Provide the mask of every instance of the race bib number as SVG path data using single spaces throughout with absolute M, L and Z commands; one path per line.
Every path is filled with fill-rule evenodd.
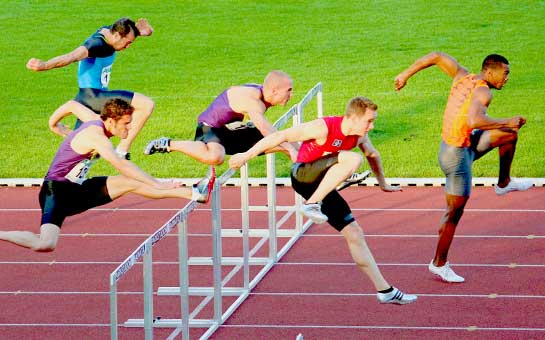
M 101 74 L 101 83 L 102 87 L 107 88 L 109 83 L 112 69 L 112 65 L 110 65 L 108 66 L 103 68 Z
M 91 166 L 94 162 L 93 161 L 88 159 L 84 159 L 74 166 L 70 172 L 65 176 L 65 178 L 72 182 L 80 185 L 87 179 L 87 175 Z

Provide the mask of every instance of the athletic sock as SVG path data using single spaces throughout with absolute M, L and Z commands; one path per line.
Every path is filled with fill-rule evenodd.
M 388 293 L 393 291 L 393 286 L 389 286 L 391 287 L 385 290 L 379 291 L 378 292 L 378 293 L 382 293 L 383 294 Z

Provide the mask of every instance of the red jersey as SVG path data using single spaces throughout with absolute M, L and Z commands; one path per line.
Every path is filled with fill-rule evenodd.
M 310 140 L 303 142 L 298 153 L 297 162 L 302 163 L 308 163 L 318 159 L 326 154 L 333 153 L 337 153 L 342 150 L 350 150 L 355 147 L 360 136 L 352 135 L 347 136 L 342 133 L 341 128 L 341 124 L 344 117 L 340 116 L 333 116 L 331 117 L 323 117 L 328 129 L 328 134 L 325 143 L 322 145 L 317 144 L 315 140 Z

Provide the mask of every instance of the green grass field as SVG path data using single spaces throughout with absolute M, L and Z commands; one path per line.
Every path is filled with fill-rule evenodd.
M 379 103 L 379 117 L 370 136 L 382 155 L 387 177 L 443 177 L 436 160 L 440 136 L 441 118 L 450 86 L 450 78 L 435 68 L 425 70 L 413 78 L 401 93 L 393 91 L 393 78 L 417 58 L 433 50 L 443 51 L 454 56 L 471 71 L 478 72 L 483 58 L 490 53 L 504 54 L 511 62 L 510 80 L 502 91 L 496 92 L 488 113 L 494 117 L 526 116 L 528 123 L 522 130 L 512 172 L 514 176 L 545 177 L 545 159 L 542 142 L 545 79 L 543 33 L 545 29 L 545 1 L 258 1 L 150 1 L 110 2 L 97 6 L 95 1 L 17 1 L 7 0 L 0 18 L 3 29 L 0 45 L 2 56 L 0 99 L 4 110 L 0 178 L 43 177 L 61 139 L 48 131 L 47 121 L 51 112 L 77 93 L 76 64 L 46 72 L 34 73 L 24 67 L 30 57 L 48 59 L 73 50 L 101 25 L 109 24 L 123 16 L 148 18 L 155 30 L 154 36 L 138 39 L 129 49 L 118 54 L 112 73 L 111 89 L 127 89 L 146 94 L 156 101 L 156 110 L 133 146 L 132 158 L 136 164 L 157 177 L 198 177 L 206 170 L 204 166 L 179 153 L 146 157 L 141 152 L 146 141 L 164 135 L 180 139 L 192 139 L 197 115 L 227 86 L 248 82 L 261 82 L 268 70 L 281 69 L 291 74 L 295 82 L 293 99 L 286 107 L 271 109 L 268 114 L 273 121 L 298 101 L 318 80 L 324 84 L 324 110 L 326 115 L 342 114 L 348 100 L 355 95 L 364 95 Z M 498 159 L 495 151 L 474 164 L 474 177 L 492 177 L 497 175 Z M 252 162 L 251 176 L 261 176 L 265 173 L 264 158 Z M 278 177 L 288 176 L 289 163 L 287 157 L 279 156 Z M 104 161 L 91 170 L 93 175 L 115 173 Z

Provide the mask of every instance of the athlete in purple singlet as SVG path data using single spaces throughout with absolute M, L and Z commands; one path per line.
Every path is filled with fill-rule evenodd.
M 382 190 L 387 191 L 399 191 L 400 187 L 390 186 L 385 180 L 380 155 L 369 140 L 368 133 L 372 128 L 377 115 L 377 105 L 367 98 L 355 97 L 349 103 L 344 116 L 320 118 L 310 122 L 271 134 L 263 139 L 246 152 L 233 155 L 229 161 L 231 168 L 238 168 L 259 154 L 284 142 L 302 142 L 297 159 L 291 170 L 292 188 L 308 201 L 303 206 L 302 213 L 308 217 L 315 223 L 327 222 L 344 236 L 355 263 L 371 280 L 377 291 L 377 298 L 380 303 L 408 304 L 417 300 L 415 295 L 405 294 L 388 283 L 382 275 L 366 242 L 362 229 L 353 216 L 350 207 L 335 188 L 357 170 L 362 162 L 361 155 L 350 150 L 357 146 L 361 149 L 368 161 Z
M 182 152 L 203 163 L 211 165 L 218 165 L 223 163 L 226 155 L 230 155 L 247 150 L 264 137 L 275 131 L 275 129 L 265 116 L 265 112 L 269 107 L 277 105 L 284 105 L 290 100 L 293 82 L 289 75 L 280 71 L 272 71 L 266 76 L 263 85 L 251 84 L 231 87 L 220 94 L 205 111 L 199 115 L 194 141 L 176 141 L 163 137 L 149 142 L 144 151 L 146 155 L 175 151 Z M 288 142 L 279 146 L 264 152 L 286 152 L 294 162 L 298 150 Z M 245 122 L 246 117 L 249 121 Z
M 191 188 L 181 187 L 180 183 L 160 181 L 152 177 L 128 160 L 118 157 L 109 139 L 112 135 L 124 139 L 128 135 L 134 109 L 128 102 L 121 99 L 112 99 L 105 104 L 100 116 L 100 120 L 85 122 L 65 139 L 59 148 L 46 175 L 39 194 L 39 200 L 42 212 L 40 234 L 27 231 L 0 231 L 0 239 L 41 252 L 53 251 L 56 247 L 63 222 L 66 217 L 81 213 L 87 210 L 110 202 L 130 192 L 149 198 L 185 198 L 203 202 L 208 201 L 211 189 L 215 178 L 212 174 Z M 99 155 L 117 169 L 122 174 L 118 176 L 87 178 L 88 170 Z

